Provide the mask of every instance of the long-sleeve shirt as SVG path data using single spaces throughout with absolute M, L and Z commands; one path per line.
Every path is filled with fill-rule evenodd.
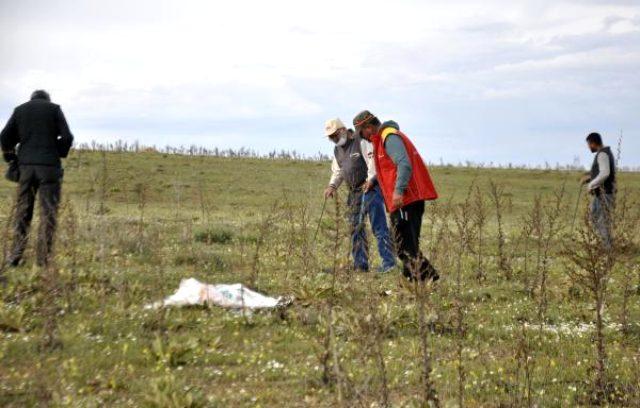
M 598 152 L 597 155 L 597 160 L 599 171 L 598 175 L 589 182 L 588 187 L 589 190 L 593 190 L 601 186 L 611 173 L 609 161 L 609 158 L 606 153 Z
M 373 145 L 369 142 L 363 139 L 360 141 L 360 149 L 367 166 L 367 181 L 373 182 L 376 178 L 376 172 L 373 154 Z M 330 186 L 336 189 L 341 185 L 344 180 L 339 163 L 334 155 L 331 166 L 332 174 L 329 183 Z
M 411 177 L 412 172 L 412 168 L 407 151 L 400 136 L 395 134 L 389 134 L 384 142 L 385 149 L 397 168 L 396 184 L 395 185 L 394 192 L 398 195 L 403 195 Z

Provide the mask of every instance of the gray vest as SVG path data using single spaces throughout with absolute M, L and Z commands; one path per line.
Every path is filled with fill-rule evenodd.
M 355 136 L 352 139 L 348 139 L 344 146 L 335 146 L 334 150 L 334 154 L 341 171 L 344 180 L 351 190 L 357 189 L 363 185 L 367 179 L 368 169 L 361 151 L 361 137 Z
M 604 190 L 605 194 L 614 194 L 616 189 L 616 173 L 615 162 L 613 154 L 611 151 L 610 147 L 604 147 L 595 155 L 593 163 L 591 168 L 590 175 L 591 179 L 594 179 L 598 175 L 600 171 L 597 158 L 600 153 L 606 154 L 609 160 L 610 174 L 604 182 L 601 189 L 596 190 L 596 194 L 600 194 L 600 190 Z

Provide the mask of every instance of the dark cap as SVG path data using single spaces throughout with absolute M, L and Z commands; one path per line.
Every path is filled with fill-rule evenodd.
M 377 119 L 371 112 L 367 110 L 363 110 L 354 117 L 353 122 L 355 129 L 356 134 L 359 135 L 363 126 L 369 124 L 372 120 Z

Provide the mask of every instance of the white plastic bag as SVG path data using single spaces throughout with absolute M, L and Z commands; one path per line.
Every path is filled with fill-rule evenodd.
M 181 280 L 178 290 L 175 293 L 161 301 L 146 305 L 146 309 L 171 306 L 201 305 L 205 304 L 221 306 L 221 307 L 235 309 L 259 309 L 272 308 L 289 305 L 293 299 L 289 297 L 281 297 L 275 298 L 266 296 L 251 290 L 241 284 L 221 284 L 215 285 L 202 283 L 193 278 Z

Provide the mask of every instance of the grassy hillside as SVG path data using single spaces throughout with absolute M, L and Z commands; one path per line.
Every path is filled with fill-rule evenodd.
M 152 153 L 103 153 L 75 151 L 67 161 L 55 266 L 46 271 L 35 267 L 31 241 L 26 265 L 6 271 L 8 282 L 0 291 L 0 406 L 54 405 L 59 406 L 420 406 L 431 381 L 442 406 L 574 406 L 600 402 L 623 406 L 640 406 L 640 269 L 638 265 L 638 201 L 640 197 L 640 174 L 622 173 L 618 182 L 630 204 L 619 197 L 619 208 L 630 208 L 618 223 L 625 244 L 608 274 L 602 313 L 606 358 L 605 383 L 596 383 L 595 304 L 589 282 L 574 275 L 582 270 L 572 255 L 588 254 L 594 245 L 582 217 L 588 201 L 583 194 L 576 228 L 570 232 L 579 174 L 555 171 L 437 168 L 431 170 L 442 199 L 427 206 L 422 247 L 442 272 L 443 279 L 434 286 L 415 286 L 401 279 L 399 271 L 385 275 L 349 273 L 347 230 L 343 218 L 345 196 L 328 203 L 317 243 L 312 240 L 322 205 L 322 192 L 329 178 L 329 163 L 177 156 Z M 288 310 L 250 314 L 210 308 L 144 310 L 142 306 L 170 294 L 187 276 L 211 283 L 243 283 L 268 295 L 293 294 L 297 301 Z M 6 249 L 15 186 L 2 180 L 2 232 Z M 424 374 L 425 354 L 433 367 L 427 378 Z M 372 245 L 374 264 L 379 261 Z

